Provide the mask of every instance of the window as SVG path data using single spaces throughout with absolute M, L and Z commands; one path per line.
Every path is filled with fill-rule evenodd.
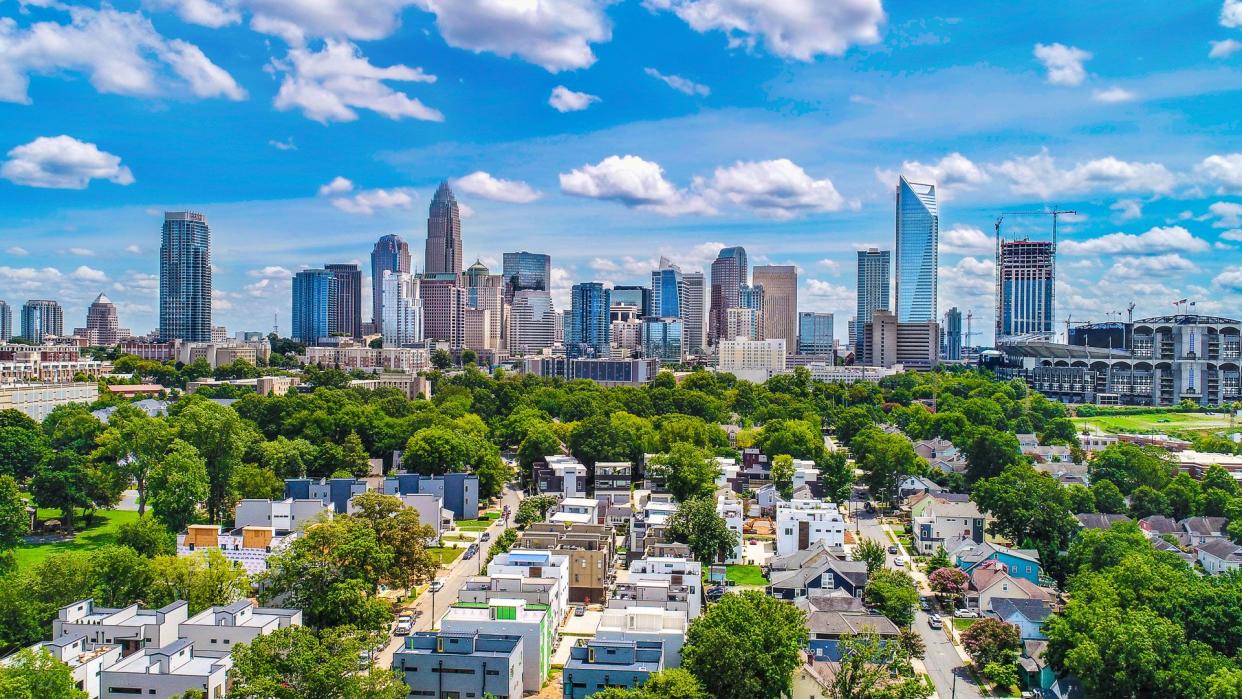
M 127 687 L 109 687 L 109 694 L 119 694 L 140 695 L 142 692 L 141 688 Z

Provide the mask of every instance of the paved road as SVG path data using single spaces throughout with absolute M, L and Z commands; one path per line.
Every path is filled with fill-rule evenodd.
M 982 699 L 983 694 L 966 669 L 960 655 L 942 629 L 932 629 L 928 624 L 928 617 L 923 611 L 917 611 L 913 627 L 922 638 L 926 646 L 924 664 L 937 689 L 939 699 Z M 887 548 L 892 543 L 874 515 L 864 511 L 864 502 L 852 499 L 850 506 L 854 515 L 858 532 L 863 537 L 881 542 Z M 896 569 L 893 555 L 889 553 L 887 561 L 888 567 Z M 910 573 L 909 555 L 906 551 L 907 566 L 903 569 Z
M 480 550 L 470 561 L 460 557 L 446 570 L 442 568 L 438 577 L 444 584 L 443 588 L 435 593 L 425 592 L 419 596 L 413 606 L 418 612 L 415 617 L 414 631 L 428 631 L 448 607 L 457 600 L 459 591 L 469 577 L 479 575 L 483 563 L 491 546 L 504 528 L 499 519 L 488 530 L 491 534 L 491 539 L 487 542 L 479 542 Z M 404 644 L 404 637 L 392 635 L 383 649 L 377 655 L 374 662 L 381 667 L 391 667 L 393 655 Z M 521 498 L 521 491 L 511 486 L 506 489 L 502 497 L 502 504 L 510 505 L 512 514 L 516 515 L 517 508 Z

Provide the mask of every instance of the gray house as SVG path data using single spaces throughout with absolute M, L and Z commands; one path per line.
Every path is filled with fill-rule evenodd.
M 393 669 L 403 674 L 411 697 L 431 697 L 438 699 L 482 698 L 486 693 L 501 699 L 515 699 L 523 695 L 523 655 L 522 638 L 515 635 L 439 632 L 420 632 L 406 637 L 405 646 L 394 654 Z

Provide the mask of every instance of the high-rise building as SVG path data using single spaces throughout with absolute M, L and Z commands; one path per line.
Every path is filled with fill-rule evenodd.
M 919 323 L 938 320 L 938 203 L 934 184 L 911 183 L 902 175 L 896 189 L 896 274 L 895 295 L 898 323 Z
M 382 327 L 382 339 L 385 347 L 397 347 L 408 346 L 424 341 L 424 326 L 423 309 L 419 279 L 412 274 L 385 270 L 381 279 L 383 316 Z
M 480 322 L 484 317 L 476 313 L 467 318 L 468 326 L 465 340 L 466 346 L 477 351 L 483 349 L 496 351 L 504 349 L 507 336 L 509 306 L 504 299 L 505 285 L 503 275 L 491 275 L 489 270 L 482 262 L 478 260 L 463 273 L 465 285 L 467 310 L 487 311 L 487 327 L 475 338 L 470 324 Z
M 514 355 L 535 354 L 553 346 L 557 332 L 556 327 L 559 319 L 554 309 L 550 292 L 542 290 L 524 289 L 514 293 L 510 314 L 509 351 Z
M 520 290 L 550 291 L 551 279 L 551 264 L 549 255 L 522 251 L 516 252 L 504 253 L 502 257 L 502 275 L 504 279 L 506 300 L 511 301 L 515 293 Z
M 635 285 L 619 285 L 612 288 L 612 300 L 614 306 L 622 304 L 637 307 L 638 318 L 643 318 L 652 314 L 651 288 Z
M 571 304 L 565 338 L 566 356 L 571 359 L 578 358 L 606 358 L 610 356 L 610 310 L 611 306 L 610 291 L 598 282 L 585 282 L 573 285 L 571 289 Z
M 7 342 L 13 337 L 12 312 L 11 307 L 4 301 L 0 299 L 0 342 Z
M 710 269 L 711 278 L 710 289 L 709 342 L 713 345 L 722 335 L 728 309 L 741 307 L 740 294 L 742 287 L 747 286 L 748 266 L 746 251 L 742 246 L 722 248 Z
M 42 343 L 47 336 L 63 336 L 63 310 L 59 303 L 53 300 L 37 299 L 31 299 L 24 304 L 21 310 L 21 335 L 24 339 L 36 343 Z
M 962 332 L 962 315 L 958 307 L 951 307 L 944 315 L 943 329 L 944 339 L 943 355 L 945 359 L 956 361 L 962 358 L 963 337 Z
M 871 248 L 857 251 L 857 279 L 856 300 L 857 308 L 854 320 L 855 329 L 870 321 L 874 311 L 890 311 L 890 251 Z M 853 332 L 850 338 L 850 344 L 855 346 L 856 353 L 860 352 L 862 339 L 861 333 Z
M 787 348 L 796 347 L 797 333 L 797 274 L 795 266 L 785 265 L 755 266 L 752 274 L 754 285 L 763 287 L 764 305 L 765 340 L 784 339 Z
M 798 354 L 832 356 L 834 352 L 833 336 L 834 332 L 834 317 L 832 313 L 799 312 Z
M 160 253 L 160 339 L 165 342 L 176 339 L 191 342 L 210 342 L 212 335 L 212 273 L 210 255 L 210 230 L 204 214 L 192 212 L 165 212 Z
M 340 332 L 337 323 L 339 317 L 337 303 L 339 298 L 337 277 L 335 273 L 326 269 L 305 269 L 295 274 L 292 281 L 292 323 L 291 338 L 309 346 L 319 344 L 320 340 L 331 336 Z
M 667 258 L 661 257 L 659 261 L 659 269 L 652 271 L 651 304 L 651 317 L 678 318 L 682 316 L 686 299 L 686 286 L 680 267 L 671 263 Z
M 680 318 L 661 318 L 649 317 L 643 319 L 641 324 L 642 350 L 645 357 L 657 357 L 661 362 L 674 363 L 682 362 L 684 356 L 684 340 L 683 336 L 684 324 Z
M 362 288 L 362 275 L 358 265 L 350 263 L 326 264 L 325 270 L 333 273 L 336 278 L 336 333 L 356 338 L 362 338 L 361 294 Z
M 371 254 L 372 322 L 381 333 L 384 313 L 382 309 L 383 289 L 383 273 L 387 271 L 399 273 L 411 273 L 411 263 L 408 245 L 400 236 L 391 234 L 383 236 L 376 241 Z
M 684 325 L 684 346 L 687 354 L 703 355 L 706 351 L 707 335 L 706 311 L 708 302 L 705 275 L 701 272 L 690 272 L 683 275 L 685 286 L 685 300 L 682 318 Z
M 110 346 L 115 345 L 131 334 L 129 329 L 120 327 L 116 306 L 101 292 L 88 308 L 85 327 L 74 329 L 74 335 L 85 338 L 89 345 Z
M 425 274 L 461 274 L 463 265 L 460 210 L 454 195 L 446 181 L 442 181 L 432 198 L 429 208 L 425 254 Z
M 1001 241 L 997 266 L 997 314 L 996 337 L 998 342 L 1004 338 L 1028 335 L 1052 336 L 1053 330 L 1055 267 L 1055 249 L 1052 241 L 1035 241 L 1025 240 Z
M 630 353 L 642 349 L 642 324 L 637 306 L 618 303 L 613 289 L 612 304 L 610 311 L 610 341 L 613 346 L 619 349 Z
M 939 328 L 935 320 L 917 323 L 900 323 L 893 313 L 886 311 L 876 311 L 869 322 L 863 325 L 861 332 L 863 345 L 861 364 L 886 368 L 901 364 L 907 369 L 928 370 L 935 368 L 939 361 Z
M 753 309 L 760 312 L 764 311 L 764 290 L 761 284 L 754 286 L 745 286 L 741 288 L 739 303 L 740 307 Z
M 763 312 L 752 308 L 737 307 L 726 309 L 725 324 L 719 339 L 736 339 L 763 340 L 765 330 Z
M 462 348 L 464 341 L 464 311 L 467 307 L 466 298 L 466 289 L 458 285 L 458 273 L 427 273 L 420 279 L 420 291 L 423 302 L 424 334 L 426 339 L 447 342 L 454 350 Z

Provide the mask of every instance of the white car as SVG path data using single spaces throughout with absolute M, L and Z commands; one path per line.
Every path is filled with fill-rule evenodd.
M 978 618 L 980 615 L 978 609 L 963 608 L 965 609 L 959 609 L 954 611 L 954 616 L 960 618 Z
M 437 592 L 444 588 L 444 582 L 440 580 L 433 580 L 429 586 L 429 591 L 433 592 Z
M 902 556 L 896 556 L 893 561 L 896 566 L 900 568 L 904 568 L 906 564 L 906 559 Z
M 400 636 L 406 636 L 413 632 L 413 618 L 409 616 L 401 616 L 398 619 L 394 628 L 394 634 Z

